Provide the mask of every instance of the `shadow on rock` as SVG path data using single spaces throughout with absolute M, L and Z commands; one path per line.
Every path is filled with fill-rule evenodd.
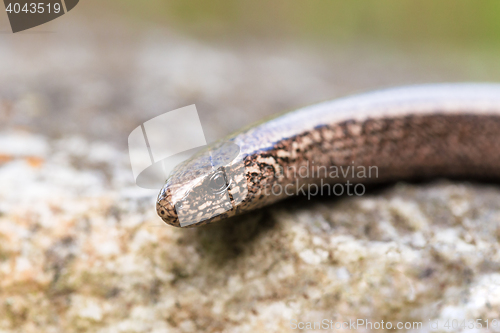
M 276 227 L 276 221 L 268 211 L 266 209 L 230 218 L 226 220 L 197 228 L 193 232 L 191 241 L 195 242 L 202 255 L 208 260 L 219 266 L 223 266 L 227 264 L 230 259 L 236 259 L 242 255 L 249 246 L 261 235 Z

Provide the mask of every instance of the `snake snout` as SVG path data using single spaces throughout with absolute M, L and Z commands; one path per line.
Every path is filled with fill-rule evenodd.
M 163 221 L 170 225 L 180 227 L 179 218 L 174 205 L 172 205 L 172 198 L 169 190 L 162 190 L 159 195 L 157 201 L 156 206 L 157 214 L 161 217 Z

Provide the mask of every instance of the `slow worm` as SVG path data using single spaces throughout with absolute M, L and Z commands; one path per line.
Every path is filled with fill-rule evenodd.
M 171 173 L 157 199 L 157 213 L 167 223 L 174 226 L 198 226 L 271 204 L 288 196 L 328 187 L 329 192 L 336 185 L 336 194 L 340 193 L 341 186 L 354 192 L 353 184 L 433 177 L 449 177 L 500 178 L 500 84 L 434 84 L 390 89 L 343 98 L 306 107 L 247 128 L 216 142 L 181 164 Z

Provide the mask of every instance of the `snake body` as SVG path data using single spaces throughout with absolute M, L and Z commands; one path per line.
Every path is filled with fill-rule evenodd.
M 500 84 L 433 84 L 389 89 L 347 97 L 306 107 L 274 118 L 242 130 L 216 142 L 178 166 L 168 178 L 158 197 L 157 212 L 166 223 L 175 226 L 198 226 L 262 207 L 292 195 L 304 193 L 304 189 L 315 190 L 337 184 L 355 184 L 441 176 L 448 177 L 500 178 Z

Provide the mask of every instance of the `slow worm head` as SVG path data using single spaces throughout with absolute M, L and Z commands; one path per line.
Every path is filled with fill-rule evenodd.
M 158 197 L 157 212 L 166 223 L 175 226 L 197 226 L 262 207 L 291 195 L 300 194 L 309 189 L 353 182 L 359 184 L 420 177 L 479 177 L 500 178 L 500 84 L 434 84 L 390 89 L 348 97 L 299 109 L 245 129 L 211 145 L 177 167 L 167 180 Z

